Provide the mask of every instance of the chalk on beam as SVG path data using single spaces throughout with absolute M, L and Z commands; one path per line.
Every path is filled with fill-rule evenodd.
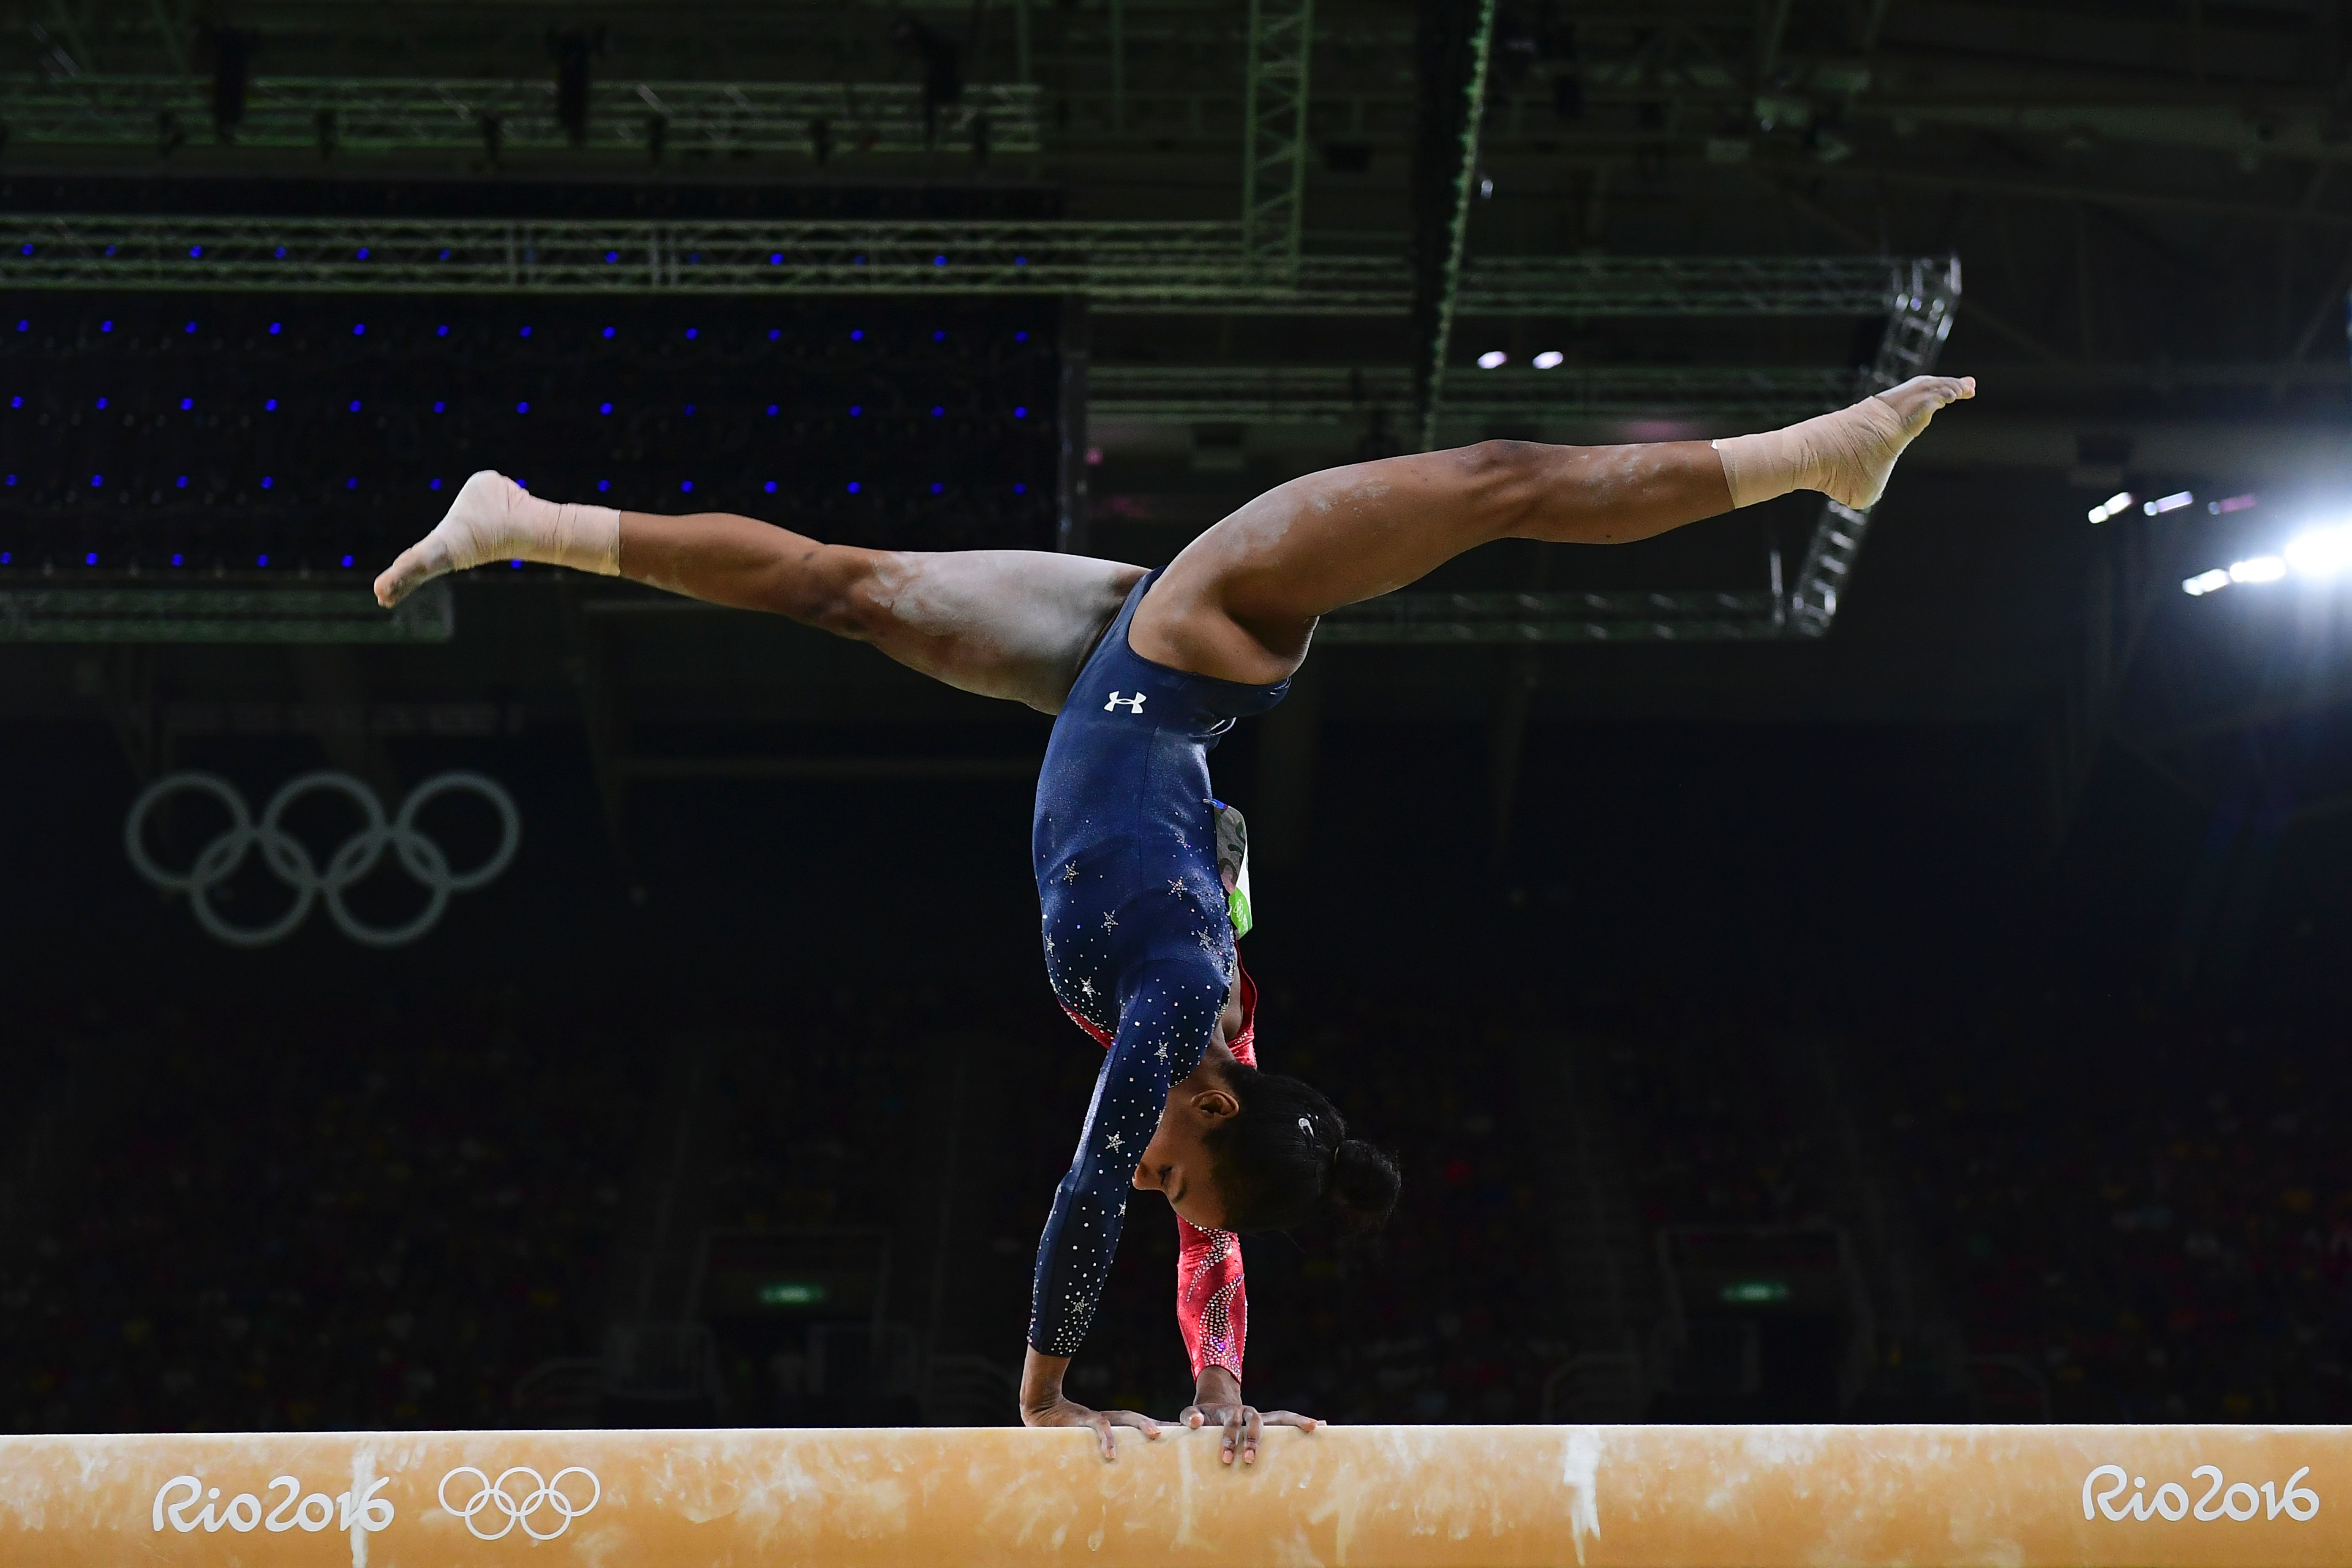
M 2296 1568 L 2352 1563 L 2352 1428 L 2252 1426 L 1341 1427 L 1269 1432 L 1255 1467 L 1222 1467 L 1215 1431 L 1120 1432 L 1118 1460 L 1105 1463 L 1089 1431 L 983 1429 L 424 1433 L 0 1437 L 0 1561 L 14 1568 L 210 1568 L 362 1564 L 367 1568 L 708 1568 L 721 1563 L 824 1568 L 1167 1568 L 1316 1563 L 1332 1568 Z

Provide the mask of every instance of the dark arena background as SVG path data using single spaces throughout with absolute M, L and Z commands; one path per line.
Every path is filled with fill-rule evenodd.
M 1249 1397 L 1349 1423 L 2352 1421 L 2352 694 L 2343 568 L 2351 559 L 2352 15 L 2334 1 L 1868 0 L 1609 4 L 1159 0 L 811 5 L 70 4 L 6 6 L 0 86 L 0 1432 L 1013 1425 L 1035 1243 L 1102 1058 L 1058 1011 L 1040 968 L 1028 824 L 1047 717 L 955 691 L 821 632 L 547 566 L 494 564 L 378 611 L 367 584 L 485 467 L 554 500 L 743 512 L 843 543 L 1077 552 L 1156 566 L 1251 496 L 1317 468 L 1496 437 L 1577 444 L 1730 436 L 1815 415 L 1929 366 L 1977 376 L 1864 513 L 1803 493 L 1624 549 L 1497 544 L 1325 623 L 1292 695 L 1215 752 L 1216 786 L 1251 819 L 1265 1061 L 1318 1083 L 1405 1173 L 1387 1230 L 1250 1238 Z M 1170 1217 L 1140 1193 L 1071 1394 L 1169 1418 L 1189 1400 Z

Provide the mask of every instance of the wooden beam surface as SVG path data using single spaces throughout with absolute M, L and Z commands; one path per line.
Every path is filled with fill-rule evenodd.
M 440 1568 L 528 1563 L 539 1568 L 691 1568 L 774 1563 L 819 1568 L 978 1568 L 997 1564 L 1381 1568 L 1817 1568 L 1836 1564 L 2001 1565 L 2005 1568 L 2284 1568 L 2352 1563 L 2352 1428 L 2250 1426 L 1885 1426 L 1330 1427 L 1311 1435 L 1273 1431 L 1255 1468 L 1223 1468 L 1213 1432 L 1124 1433 L 1117 1462 L 1104 1463 L 1087 1432 L 1005 1429 L 599 1431 L 0 1437 L 0 1560 L 14 1568 L 132 1564 Z

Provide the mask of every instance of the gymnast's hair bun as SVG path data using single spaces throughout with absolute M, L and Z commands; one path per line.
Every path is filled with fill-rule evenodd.
M 1387 1154 L 1365 1140 L 1347 1138 L 1339 1142 L 1332 1155 L 1326 1198 L 1338 1222 L 1348 1230 L 1360 1232 L 1372 1230 L 1385 1222 L 1395 1206 L 1402 1183 L 1397 1166 Z
M 1328 1215 L 1346 1229 L 1367 1230 L 1384 1221 L 1395 1204 L 1402 1181 L 1391 1158 L 1370 1143 L 1348 1137 L 1344 1119 L 1326 1097 L 1302 1080 L 1229 1060 L 1223 1068 L 1225 1085 L 1239 1102 L 1238 1112 L 1204 1134 L 1214 1181 L 1223 1201 L 1225 1228 L 1241 1232 L 1286 1231 Z

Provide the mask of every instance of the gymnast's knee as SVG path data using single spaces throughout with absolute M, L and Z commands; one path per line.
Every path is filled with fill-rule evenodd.
M 793 585 L 790 604 L 780 606 L 789 617 L 812 627 L 845 639 L 869 643 L 882 640 L 893 623 L 893 575 L 888 569 L 888 554 L 838 545 L 823 545 L 814 552 L 806 573 Z

